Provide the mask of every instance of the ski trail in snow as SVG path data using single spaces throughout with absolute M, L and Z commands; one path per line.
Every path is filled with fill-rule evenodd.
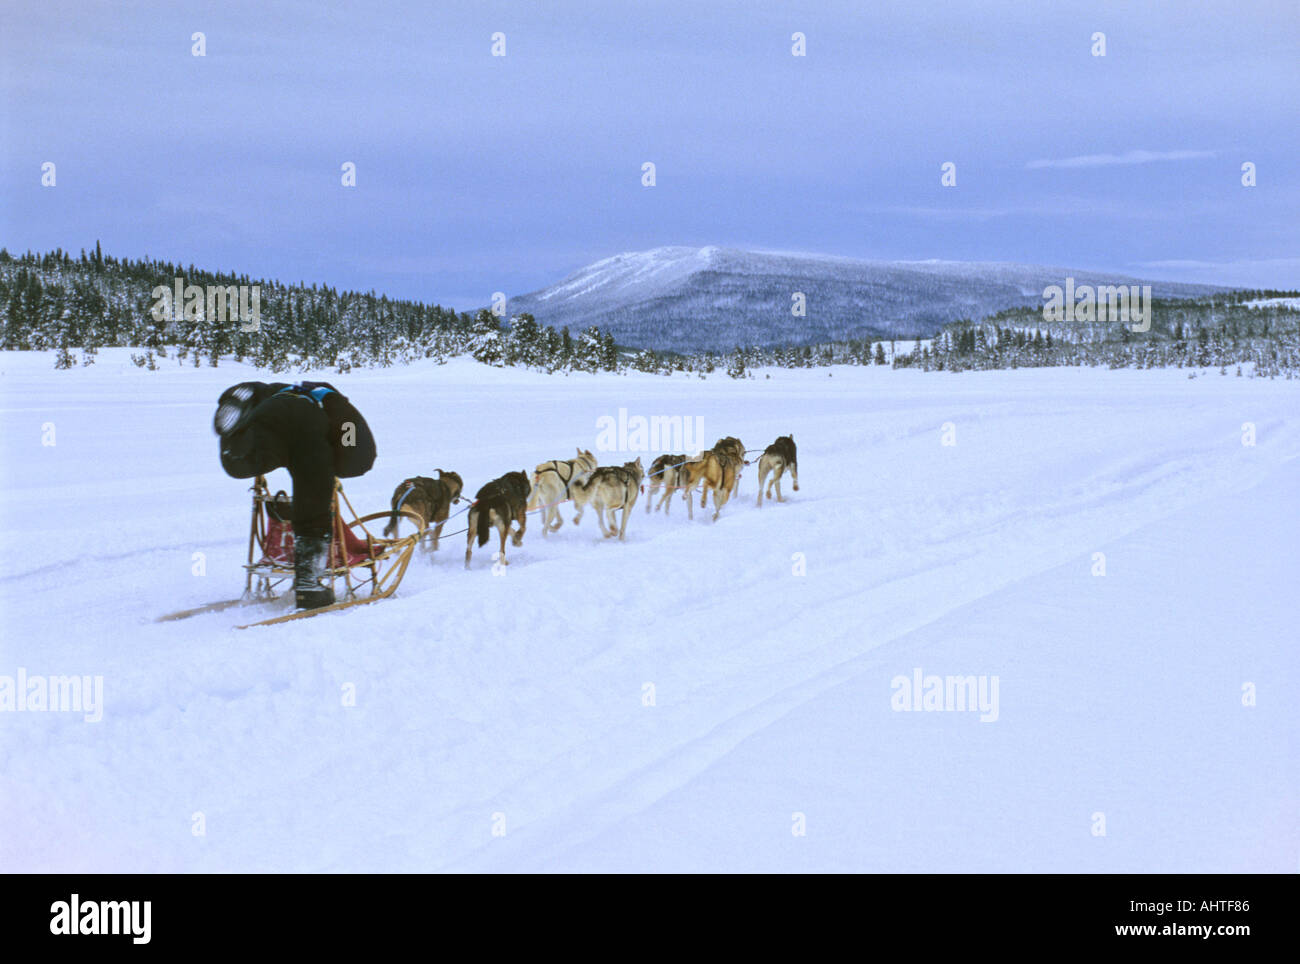
M 42 412 L 0 412 L 0 546 L 24 567 L 0 578 L 4 623 L 0 672 L 103 674 L 105 719 L 89 725 L 66 714 L 17 713 L 1 717 L 0 863 L 20 869 L 394 870 L 539 867 L 614 837 L 623 853 L 674 846 L 645 833 L 642 817 L 703 782 L 783 718 L 805 715 L 867 666 L 981 603 L 1071 564 L 1086 573 L 1092 552 L 1212 499 L 1246 498 L 1300 449 L 1296 385 L 1243 379 L 1187 379 L 1175 373 L 1062 370 L 943 374 L 858 370 L 780 372 L 752 381 L 547 376 L 461 364 L 353 373 L 346 386 L 379 437 L 380 458 L 369 476 L 347 482 L 348 497 L 362 513 L 384 509 L 397 480 L 441 468 L 461 472 L 470 491 L 498 474 L 594 446 L 597 418 L 616 412 L 703 414 L 710 439 L 733 433 L 751 448 L 793 431 L 799 445 L 801 491 L 757 509 L 753 467 L 715 524 L 711 505 L 689 522 L 679 498 L 668 515 L 634 506 L 625 543 L 600 538 L 591 516 L 542 539 L 535 515 L 504 576 L 476 553 L 472 572 L 462 570 L 463 538 L 446 538 L 437 554 L 417 554 L 397 595 L 373 607 L 237 634 L 237 611 L 154 625 L 154 616 L 238 594 L 248 522 L 247 485 L 219 473 L 205 405 L 189 404 L 255 372 L 235 367 L 170 374 L 127 371 L 135 395 L 115 409 L 110 356 L 91 369 L 62 373 L 7 363 L 0 400 L 42 398 L 59 408 L 57 447 L 39 447 Z M 845 773 L 826 775 L 822 797 L 877 792 Z M 1015 612 L 999 613 L 1007 646 L 1026 645 Z M 196 841 L 188 827 L 194 811 L 206 814 L 209 834 Z M 1029 740 L 1015 754 L 1032 763 L 1044 749 Z M 1257 425 L 1257 446 L 1241 445 L 1242 423 Z M 490 834 L 497 811 L 510 827 L 504 839 Z M 598 452 L 602 464 L 622 464 L 630 453 Z M 941 445 L 941 425 L 952 422 L 957 445 Z M 1014 780 L 1012 762 L 981 777 Z M 1168 602 L 1195 612 L 1191 589 Z M 748 777 L 764 786 L 780 777 L 757 768 Z M 934 807 L 916 818 L 941 824 L 945 813 Z M 642 706 L 644 684 L 655 685 L 655 706 Z M 73 412 L 85 395 L 99 407 Z

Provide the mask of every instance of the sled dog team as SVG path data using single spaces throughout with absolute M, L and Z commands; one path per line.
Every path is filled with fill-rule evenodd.
M 540 510 L 543 537 L 563 526 L 559 505 L 571 499 L 577 511 L 572 522 L 577 526 L 588 506 L 592 507 L 603 536 L 623 540 L 630 512 L 636 503 L 646 476 L 640 457 L 621 466 L 598 466 L 595 455 L 579 448 L 575 459 L 547 461 L 537 465 L 531 479 L 525 471 L 511 471 L 481 487 L 469 509 L 465 566 L 468 570 L 475 540 L 480 547 L 486 544 L 494 527 L 499 535 L 501 564 L 508 565 L 505 552 L 507 534 L 516 547 L 522 545 L 528 511 Z M 699 488 L 701 509 L 712 491 L 715 519 L 737 489 L 746 451 L 741 440 L 730 436 L 719 440 L 712 449 L 694 455 L 661 455 L 651 463 L 646 513 L 661 487 L 664 491 L 655 508 L 669 512 L 673 492 L 680 490 L 693 520 L 693 492 Z M 452 505 L 460 501 L 464 482 L 457 473 L 438 469 L 433 478 L 418 476 L 404 480 L 394 491 L 391 502 L 392 515 L 383 535 L 396 535 L 400 509 L 412 510 L 433 527 L 431 548 L 435 551 Z M 765 485 L 769 501 L 775 487 L 776 499 L 782 503 L 781 478 L 789 471 L 795 492 L 799 490 L 796 447 L 792 436 L 782 436 L 766 448 L 758 461 L 759 482 L 757 505 L 762 506 Z

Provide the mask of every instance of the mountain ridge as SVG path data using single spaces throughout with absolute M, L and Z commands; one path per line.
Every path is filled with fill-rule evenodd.
M 509 314 L 531 313 L 541 325 L 580 331 L 592 325 L 613 333 L 620 345 L 664 351 L 726 351 L 737 345 L 760 347 L 809 344 L 865 337 L 889 338 L 930 337 L 946 324 L 965 318 L 974 320 L 1007 308 L 1041 304 L 1043 288 L 1073 278 L 1077 284 L 1150 284 L 1154 297 L 1195 297 L 1224 289 L 1217 286 L 1175 283 L 1082 269 L 1003 262 L 865 260 L 829 254 L 752 250 L 712 245 L 697 248 L 677 245 L 621 253 L 593 262 L 548 286 L 507 300 Z M 806 315 L 792 313 L 796 291 L 806 296 Z

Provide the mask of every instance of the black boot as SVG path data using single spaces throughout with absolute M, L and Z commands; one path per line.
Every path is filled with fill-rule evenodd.
M 314 609 L 333 604 L 335 600 L 332 586 L 321 584 L 321 578 L 326 572 L 330 538 L 326 536 L 304 535 L 295 537 L 295 573 L 294 588 L 297 609 Z

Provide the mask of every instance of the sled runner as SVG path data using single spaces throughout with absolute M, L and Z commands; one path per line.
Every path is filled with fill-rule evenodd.
M 425 520 L 412 510 L 398 509 L 398 514 L 412 523 L 416 531 L 404 537 L 385 538 L 372 532 L 367 526 L 376 524 L 376 531 L 393 517 L 392 509 L 359 517 L 336 479 L 332 514 L 333 522 L 326 574 L 339 601 L 324 607 L 292 612 L 237 627 L 242 628 L 280 623 L 373 602 L 391 595 L 399 584 L 425 528 Z M 254 480 L 244 596 L 162 616 L 158 621 L 173 621 L 237 606 L 272 602 L 283 584 L 291 597 L 294 573 L 294 545 L 289 502 L 282 491 L 272 496 L 262 475 Z

